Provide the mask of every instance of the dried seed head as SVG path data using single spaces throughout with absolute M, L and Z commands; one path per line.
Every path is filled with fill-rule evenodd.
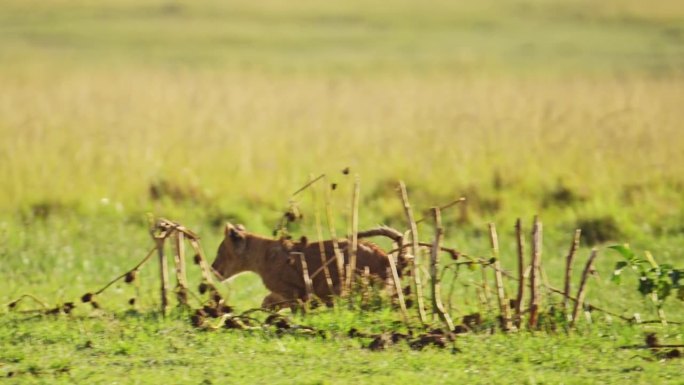
M 132 299 L 131 297 L 128 301 L 128 304 L 132 306 L 134 306 L 136 302 L 136 298 L 134 296 Z
M 223 304 L 221 304 L 219 308 L 220 312 L 225 314 L 234 312 L 233 311 L 233 309 L 231 306 Z
M 220 317 L 219 310 L 214 307 L 209 305 L 205 305 L 203 308 L 204 313 L 213 318 L 217 318 Z
M 199 314 L 193 314 L 195 315 L 191 316 L 191 324 L 195 327 L 199 327 L 204 323 L 204 319 L 203 315 Z
M 202 294 L 206 293 L 209 288 L 209 286 L 207 283 L 203 282 L 198 286 L 198 291 Z
M 238 319 L 234 318 L 227 318 L 224 323 L 224 327 L 230 329 L 244 329 L 244 326 L 240 323 Z
M 93 298 L 94 294 L 89 292 L 88 292 L 81 297 L 81 301 L 84 303 L 92 302 L 91 301 Z
M 288 212 L 284 213 L 284 217 L 286 218 L 288 222 L 292 222 L 296 221 L 297 217 L 295 213 L 292 211 L 286 211 Z
M 330 187 L 331 189 L 332 190 L 336 190 L 337 186 L 337 183 L 332 183 Z
M 125 282 L 127 283 L 131 283 L 135 280 L 136 276 L 136 270 L 132 270 L 127 273 L 125 277 Z
M 221 302 L 222 301 L 222 297 L 221 297 L 220 293 L 217 292 L 219 291 L 213 290 L 212 295 L 212 300 L 216 302 L 217 304 Z
M 11 309 L 15 308 L 20 301 L 21 300 L 16 300 L 8 304 L 8 308 Z
M 308 238 L 307 237 L 303 235 L 300 239 L 300 246 L 303 247 L 307 246 L 308 242 Z
M 350 167 L 346 167 L 342 170 L 342 174 L 347 175 L 350 173 Z
M 75 308 L 75 304 L 72 302 L 67 302 L 62 305 L 62 311 L 66 314 L 70 314 L 73 309 Z
M 201 256 L 199 254 L 195 254 L 193 258 L 194 263 L 198 265 L 201 263 Z

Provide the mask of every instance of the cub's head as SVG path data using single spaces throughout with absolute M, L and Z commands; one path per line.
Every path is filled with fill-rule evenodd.
M 246 266 L 247 258 L 246 254 L 247 234 L 242 225 L 234 226 L 227 222 L 224 233 L 224 238 L 218 249 L 216 258 L 212 264 L 212 267 L 216 273 L 220 275 L 219 278 L 225 280 L 237 274 L 246 270 Z

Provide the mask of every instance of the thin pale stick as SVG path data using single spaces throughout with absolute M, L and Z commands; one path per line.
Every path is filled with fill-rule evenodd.
M 572 315 L 569 327 L 573 327 L 576 321 L 583 304 L 584 298 L 586 294 L 585 286 L 589 275 L 593 265 L 593 262 L 597 255 L 598 250 L 595 247 L 592 251 L 583 271 L 577 295 L 575 304 Z
M 432 208 L 432 214 L 434 219 L 435 233 L 435 237 L 431 251 L 430 260 L 430 270 L 432 294 L 433 315 L 436 312 L 445 324 L 449 331 L 454 330 L 454 325 L 452 320 L 448 313 L 446 312 L 442 303 L 440 285 L 440 280 L 438 271 L 440 247 L 444 233 L 442 225 L 440 208 Z
M 489 227 L 490 242 L 493 254 L 495 260 L 493 266 L 495 273 L 495 281 L 497 289 L 497 294 L 501 319 L 502 317 L 502 326 L 505 331 L 511 330 L 513 327 L 511 320 L 510 309 L 508 301 L 506 297 L 500 262 L 498 238 L 495 225 L 490 222 Z
M 403 181 L 399 182 L 400 195 L 408 223 L 409 222 L 413 257 L 410 259 L 413 279 L 416 299 L 419 317 L 422 324 L 427 324 L 422 285 L 418 267 L 419 263 L 419 253 L 420 253 L 417 228 L 409 202 L 406 187 Z

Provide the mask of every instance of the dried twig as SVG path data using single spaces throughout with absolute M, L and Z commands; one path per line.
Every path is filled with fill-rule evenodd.
M 326 177 L 326 174 L 322 174 L 317 177 L 313 179 L 312 179 L 303 186 L 296 191 L 291 195 L 292 198 L 299 194 L 300 193 L 305 190 L 318 181 Z
M 30 298 L 31 299 L 40 305 L 46 310 L 50 309 L 49 308 L 49 305 L 45 302 L 42 300 L 31 294 L 24 294 L 20 296 L 20 297 L 13 301 L 8 304 L 7 306 L 11 309 L 15 308 L 18 304 L 26 298 Z
M 399 304 L 401 313 L 406 326 L 410 329 L 410 323 L 406 306 L 400 278 L 398 274 L 397 267 L 395 263 L 394 256 L 390 254 L 388 257 L 388 261 L 391 273 L 392 280 Z
M 302 270 L 302 277 L 305 289 L 305 301 L 308 302 L 312 298 L 313 288 L 312 281 L 309 274 L 305 253 L 299 252 L 291 252 L 289 255 L 296 256 L 300 263 L 300 266 Z
M 325 204 L 326 220 L 333 247 L 338 275 L 338 283 L 340 290 L 340 295 L 344 296 L 345 285 L 344 284 L 344 257 L 341 253 L 333 222 L 333 213 L 332 204 L 330 196 L 330 189 L 326 188 L 324 196 L 325 198 Z
M 186 306 L 188 305 L 187 290 L 187 281 L 185 260 L 184 237 L 184 232 L 175 232 L 175 244 L 176 248 L 175 259 L 175 263 L 177 283 L 177 297 L 180 304 Z
M 515 304 L 515 322 L 517 327 L 520 328 L 522 321 L 522 307 L 524 292 L 525 281 L 524 276 L 525 271 L 524 254 L 524 240 L 521 221 L 518 217 L 516 224 L 517 253 L 518 265 L 518 287 Z
M 174 231 L 179 231 L 184 233 L 185 237 L 189 239 L 199 240 L 200 239 L 199 235 L 188 229 L 184 226 L 178 223 L 169 220 L 164 218 L 159 218 L 156 222 L 156 228 L 162 231 L 170 234 Z
M 168 265 L 166 257 L 164 253 L 164 249 L 165 237 L 159 236 L 155 236 L 154 240 L 156 244 L 156 248 L 158 253 L 159 260 L 161 288 L 160 287 L 161 299 L 161 312 L 164 317 L 167 311 L 168 303 L 168 297 L 167 295 L 169 283 L 168 274 Z
M 413 213 L 409 202 L 406 187 L 403 181 L 399 181 L 400 194 L 407 219 L 409 223 L 412 246 L 412 252 L 411 265 L 415 292 L 417 307 L 420 320 L 422 324 L 426 324 L 427 320 L 426 318 L 423 294 L 422 285 L 418 267 L 419 262 L 418 258 L 420 253 L 419 246 L 417 227 L 413 217 Z
M 113 284 L 121 279 L 125 278 L 128 275 L 139 270 L 142 265 L 148 261 L 157 249 L 158 248 L 154 247 L 148 253 L 136 266 L 123 274 L 117 277 L 108 283 L 103 287 L 94 293 L 96 295 L 100 294 L 103 292 Z
M 379 226 L 377 227 L 363 231 L 358 231 L 357 235 L 359 239 L 379 236 L 383 236 L 388 238 L 392 240 L 393 242 L 397 242 L 403 238 L 403 234 L 397 230 L 387 226 Z
M 566 258 L 565 274 L 564 289 L 564 293 L 563 308 L 567 315 L 568 307 L 568 296 L 570 295 L 571 285 L 572 265 L 575 254 L 579 247 L 581 235 L 581 229 L 576 229 L 570 249 Z
M 540 270 L 542 249 L 542 225 L 537 216 L 534 217 L 533 233 L 532 256 L 530 275 L 530 288 L 531 292 L 530 305 L 529 328 L 536 329 L 538 324 L 538 314 L 540 306 L 540 295 L 537 276 Z
M 202 274 L 203 280 L 210 284 L 215 290 L 214 278 L 213 280 L 212 270 L 208 264 L 206 258 L 198 240 L 194 239 L 189 240 L 191 246 L 195 252 L 197 257 L 199 258 L 199 264 Z
M 431 279 L 433 314 L 437 313 L 450 331 L 454 329 L 454 325 L 452 320 L 448 313 L 445 310 L 441 298 L 440 281 L 438 272 L 439 252 L 444 230 L 442 226 L 440 208 L 432 208 L 432 214 L 434 219 L 435 233 L 435 237 L 431 251 L 430 266 L 430 273 Z
M 321 222 L 320 210 L 318 197 L 315 189 L 312 189 L 312 196 L 314 207 L 315 221 L 317 238 L 319 247 L 319 255 L 320 255 L 322 271 L 324 272 L 324 277 L 330 293 L 332 296 L 334 293 L 334 287 L 330 272 L 328 267 L 328 263 L 327 256 L 325 250 L 325 246 L 323 242 L 323 236 Z M 312 183 L 315 181 L 312 177 Z M 313 279 L 313 275 L 311 278 Z
M 498 238 L 495 225 L 490 222 L 489 229 L 490 241 L 494 259 L 493 267 L 495 272 L 495 281 L 497 288 L 497 295 L 499 304 L 500 314 L 502 321 L 502 326 L 505 331 L 512 329 L 510 310 L 509 304 L 505 292 L 499 257 L 499 251 Z
M 449 254 L 452 260 L 457 260 L 461 257 L 469 258 L 468 256 L 452 248 L 440 246 L 440 250 Z M 400 248 L 398 247 L 391 250 L 387 253 L 392 253 L 414 246 L 411 244 L 403 244 Z M 418 245 L 422 247 L 427 247 L 432 248 L 432 244 L 425 242 L 418 242 Z
M 360 188 L 360 180 L 356 175 L 352 197 L 351 228 L 351 247 L 349 253 L 349 259 L 346 274 L 346 284 L 349 295 L 350 305 L 352 304 L 353 298 L 353 292 L 354 278 L 356 271 L 356 264 L 358 245 L 358 211 Z
M 461 197 L 457 199 L 442 206 L 438 207 L 440 211 L 443 211 L 459 203 L 467 201 L 465 197 Z M 426 216 L 415 221 L 416 225 L 428 219 Z
M 597 255 L 598 250 L 595 247 L 592 251 L 583 271 L 581 280 L 580 285 L 578 289 L 577 297 L 570 322 L 570 327 L 574 326 L 575 323 L 581 309 L 585 294 L 586 294 L 585 287 L 588 277 L 593 265 L 593 262 Z
M 661 306 L 659 306 L 658 294 L 655 290 L 651 294 L 651 299 L 654 304 L 657 308 L 657 313 L 660 320 L 663 326 L 667 326 L 667 321 L 664 310 Z M 658 264 L 653 257 L 650 251 L 646 251 L 645 254 L 646 258 L 654 269 L 660 269 Z

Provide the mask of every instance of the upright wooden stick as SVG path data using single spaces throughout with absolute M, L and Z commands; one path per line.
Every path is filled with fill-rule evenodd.
M 215 287 L 214 282 L 213 275 L 211 274 L 211 270 L 206 260 L 206 258 L 197 239 L 189 239 L 190 244 L 195 252 L 199 257 L 199 263 L 202 276 L 205 281 Z
M 531 292 L 530 305 L 530 312 L 529 327 L 536 330 L 538 323 L 538 313 L 540 305 L 540 293 L 538 285 L 538 278 L 537 276 L 540 270 L 542 247 L 542 225 L 537 216 L 534 217 L 533 233 L 532 258 L 530 272 L 530 288 Z
M 167 313 L 168 301 L 168 295 L 167 297 L 169 283 L 168 274 L 168 267 L 167 260 L 164 254 L 164 250 L 165 236 L 155 236 L 155 240 L 159 258 L 160 266 L 161 294 L 161 312 L 164 317 Z
M 566 258 L 565 276 L 564 287 L 564 291 L 563 308 L 566 315 L 568 310 L 568 303 L 570 295 L 571 285 L 571 281 L 572 265 L 574 257 L 576 252 L 579 247 L 581 235 L 581 229 L 576 229 L 572 243 L 568 254 Z
M 188 305 L 187 290 L 187 281 L 185 260 L 184 239 L 184 232 L 175 231 L 175 237 L 174 237 L 176 245 L 175 263 L 177 283 L 177 296 L 178 300 L 181 305 Z
M 405 185 L 403 181 L 399 181 L 400 192 L 406 217 L 409 222 L 412 246 L 412 252 L 413 256 L 410 260 L 414 285 L 417 307 L 420 320 L 422 324 L 427 324 L 422 286 L 420 275 L 419 264 L 419 257 L 420 249 L 417 228 L 409 201 Z
M 521 221 L 518 217 L 516 224 L 517 254 L 518 260 L 518 287 L 515 305 L 515 322 L 517 327 L 520 328 L 522 321 L 522 308 L 524 293 L 525 281 L 524 276 L 525 272 L 524 251 L 524 240 Z
M 349 261 L 346 272 L 346 282 L 350 300 L 350 306 L 353 300 L 353 292 L 354 278 L 356 271 L 357 254 L 358 244 L 358 211 L 360 188 L 360 181 L 357 174 L 355 179 L 352 200 L 351 227 L 352 225 L 351 234 L 351 248 L 349 254 Z
M 338 283 L 340 291 L 340 296 L 346 296 L 344 281 L 344 257 L 339 249 L 339 245 L 334 226 L 333 219 L 332 205 L 330 197 L 330 189 L 326 187 L 324 196 L 325 198 L 326 220 L 333 247 L 336 263 L 338 275 Z
M 290 254 L 297 257 L 300 263 L 300 266 L 302 270 L 302 277 L 304 284 L 305 288 L 305 292 L 306 298 L 305 296 L 306 303 L 311 299 L 313 291 L 312 282 L 310 277 L 306 260 L 304 253 L 300 252 L 291 252 Z
M 319 252 L 321 260 L 321 264 L 324 273 L 324 277 L 330 293 L 334 296 L 334 287 L 330 272 L 328 267 L 328 263 L 327 256 L 325 250 L 325 246 L 323 242 L 323 235 L 321 223 L 320 208 L 316 190 L 315 188 L 311 190 L 312 192 L 312 197 L 314 205 L 315 221 L 318 245 L 319 245 Z M 312 177 L 312 182 L 315 181 Z
M 406 306 L 403 291 L 401 285 L 401 281 L 398 274 L 396 263 L 393 255 L 389 255 L 388 260 L 390 267 L 392 279 L 396 293 L 402 315 L 404 321 L 407 327 L 410 329 L 410 323 Z
M 365 266 L 361 278 L 361 309 L 367 309 L 370 301 L 370 271 L 369 266 Z
M 435 232 L 435 237 L 431 251 L 430 268 L 432 295 L 432 302 L 433 314 L 437 313 L 448 329 L 450 331 L 454 330 L 454 325 L 452 320 L 448 313 L 445 310 L 441 300 L 440 279 L 438 270 L 439 258 L 439 254 L 444 231 L 442 226 L 440 209 L 436 207 L 431 209 L 434 220 Z
M 581 308 L 582 308 L 584 299 L 586 293 L 585 288 L 586 283 L 591 270 L 592 270 L 593 262 L 597 255 L 597 249 L 593 248 L 583 271 L 580 284 L 577 295 L 575 304 L 572 315 L 572 318 L 570 322 L 570 327 L 573 327 L 576 322 L 578 316 Z
M 490 241 L 492 249 L 493 255 L 495 259 L 493 266 L 495 273 L 495 281 L 497 289 L 497 294 L 501 318 L 502 320 L 502 328 L 506 331 L 511 330 L 512 326 L 509 303 L 506 297 L 499 257 L 499 252 L 498 237 L 494 223 L 490 223 L 489 226 Z

